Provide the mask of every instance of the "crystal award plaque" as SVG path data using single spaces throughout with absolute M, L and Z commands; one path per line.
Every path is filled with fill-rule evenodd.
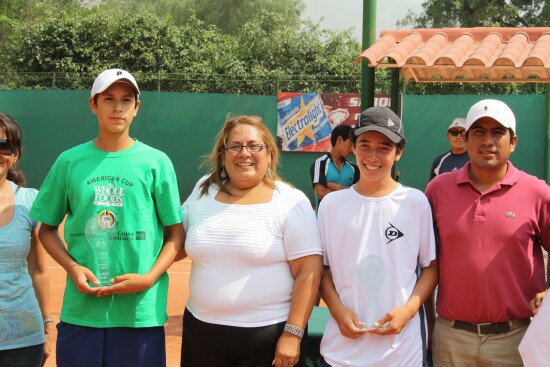
M 101 284 L 91 286 L 108 286 L 112 285 L 110 279 L 112 278 L 109 269 L 109 250 L 112 240 L 109 238 L 116 233 L 115 216 L 110 210 L 103 210 L 96 215 L 88 220 L 85 229 L 85 235 L 88 242 L 94 251 L 96 258 L 96 266 L 97 264 L 96 274 Z
M 367 302 L 366 307 L 367 309 L 365 323 L 365 328 L 378 328 L 373 324 L 383 316 L 378 308 L 378 301 L 381 289 L 388 276 L 388 267 L 382 258 L 373 255 L 369 255 L 360 260 L 356 268 L 356 275 L 360 284 L 366 295 Z

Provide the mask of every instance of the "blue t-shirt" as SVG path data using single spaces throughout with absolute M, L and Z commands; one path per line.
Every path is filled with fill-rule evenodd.
M 438 175 L 443 173 L 450 172 L 463 167 L 469 160 L 469 156 L 467 152 L 459 154 L 454 154 L 450 151 L 435 158 L 432 164 L 429 181 Z
M 18 188 L 14 183 L 9 182 L 14 193 L 15 208 L 13 217 L 10 223 L 0 228 L 0 351 L 37 345 L 44 342 L 44 329 L 41 312 L 35 294 L 31 278 L 28 272 L 27 256 L 30 250 L 31 232 L 36 229 L 37 221 L 29 217 L 28 213 L 37 195 L 37 190 L 28 188 Z

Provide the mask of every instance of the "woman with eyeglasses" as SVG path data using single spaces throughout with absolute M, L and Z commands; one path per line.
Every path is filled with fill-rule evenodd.
M 19 126 L 14 119 L 4 113 L 0 113 L 0 366 L 21 367 L 34 367 L 43 365 L 50 353 L 51 345 L 48 340 L 52 335 L 54 327 L 49 308 L 49 278 L 45 261 L 45 251 L 37 237 L 38 223 L 29 217 L 28 213 L 37 194 L 37 190 L 24 187 L 26 183 L 24 174 L 18 165 L 22 152 L 22 134 Z
M 208 160 L 211 166 L 209 174 L 202 179 L 182 207 L 186 233 L 185 252 L 192 260 L 189 298 L 183 317 L 183 329 L 181 367 L 226 367 L 242 366 L 259 367 L 304 365 L 303 339 L 306 326 L 317 296 L 322 270 L 322 251 L 316 219 L 310 203 L 304 194 L 281 180 L 276 173 L 279 155 L 274 139 L 260 117 L 250 116 L 235 116 L 226 121 L 216 140 L 214 148 Z

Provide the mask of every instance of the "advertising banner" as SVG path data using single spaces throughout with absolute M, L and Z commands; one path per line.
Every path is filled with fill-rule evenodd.
M 310 152 L 323 152 L 331 150 L 330 136 L 333 128 L 338 125 L 343 124 L 354 126 L 357 119 L 361 112 L 360 101 L 360 94 L 331 94 L 278 92 L 278 108 L 277 143 L 280 150 L 285 151 Z M 377 94 L 375 98 L 375 106 L 390 106 L 390 94 Z

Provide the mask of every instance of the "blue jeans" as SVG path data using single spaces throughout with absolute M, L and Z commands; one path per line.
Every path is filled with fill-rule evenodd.
M 41 344 L 33 346 L 13 349 L 5 350 L 0 350 L 0 366 L 21 367 L 40 367 L 43 359 L 44 353 L 44 344 Z

